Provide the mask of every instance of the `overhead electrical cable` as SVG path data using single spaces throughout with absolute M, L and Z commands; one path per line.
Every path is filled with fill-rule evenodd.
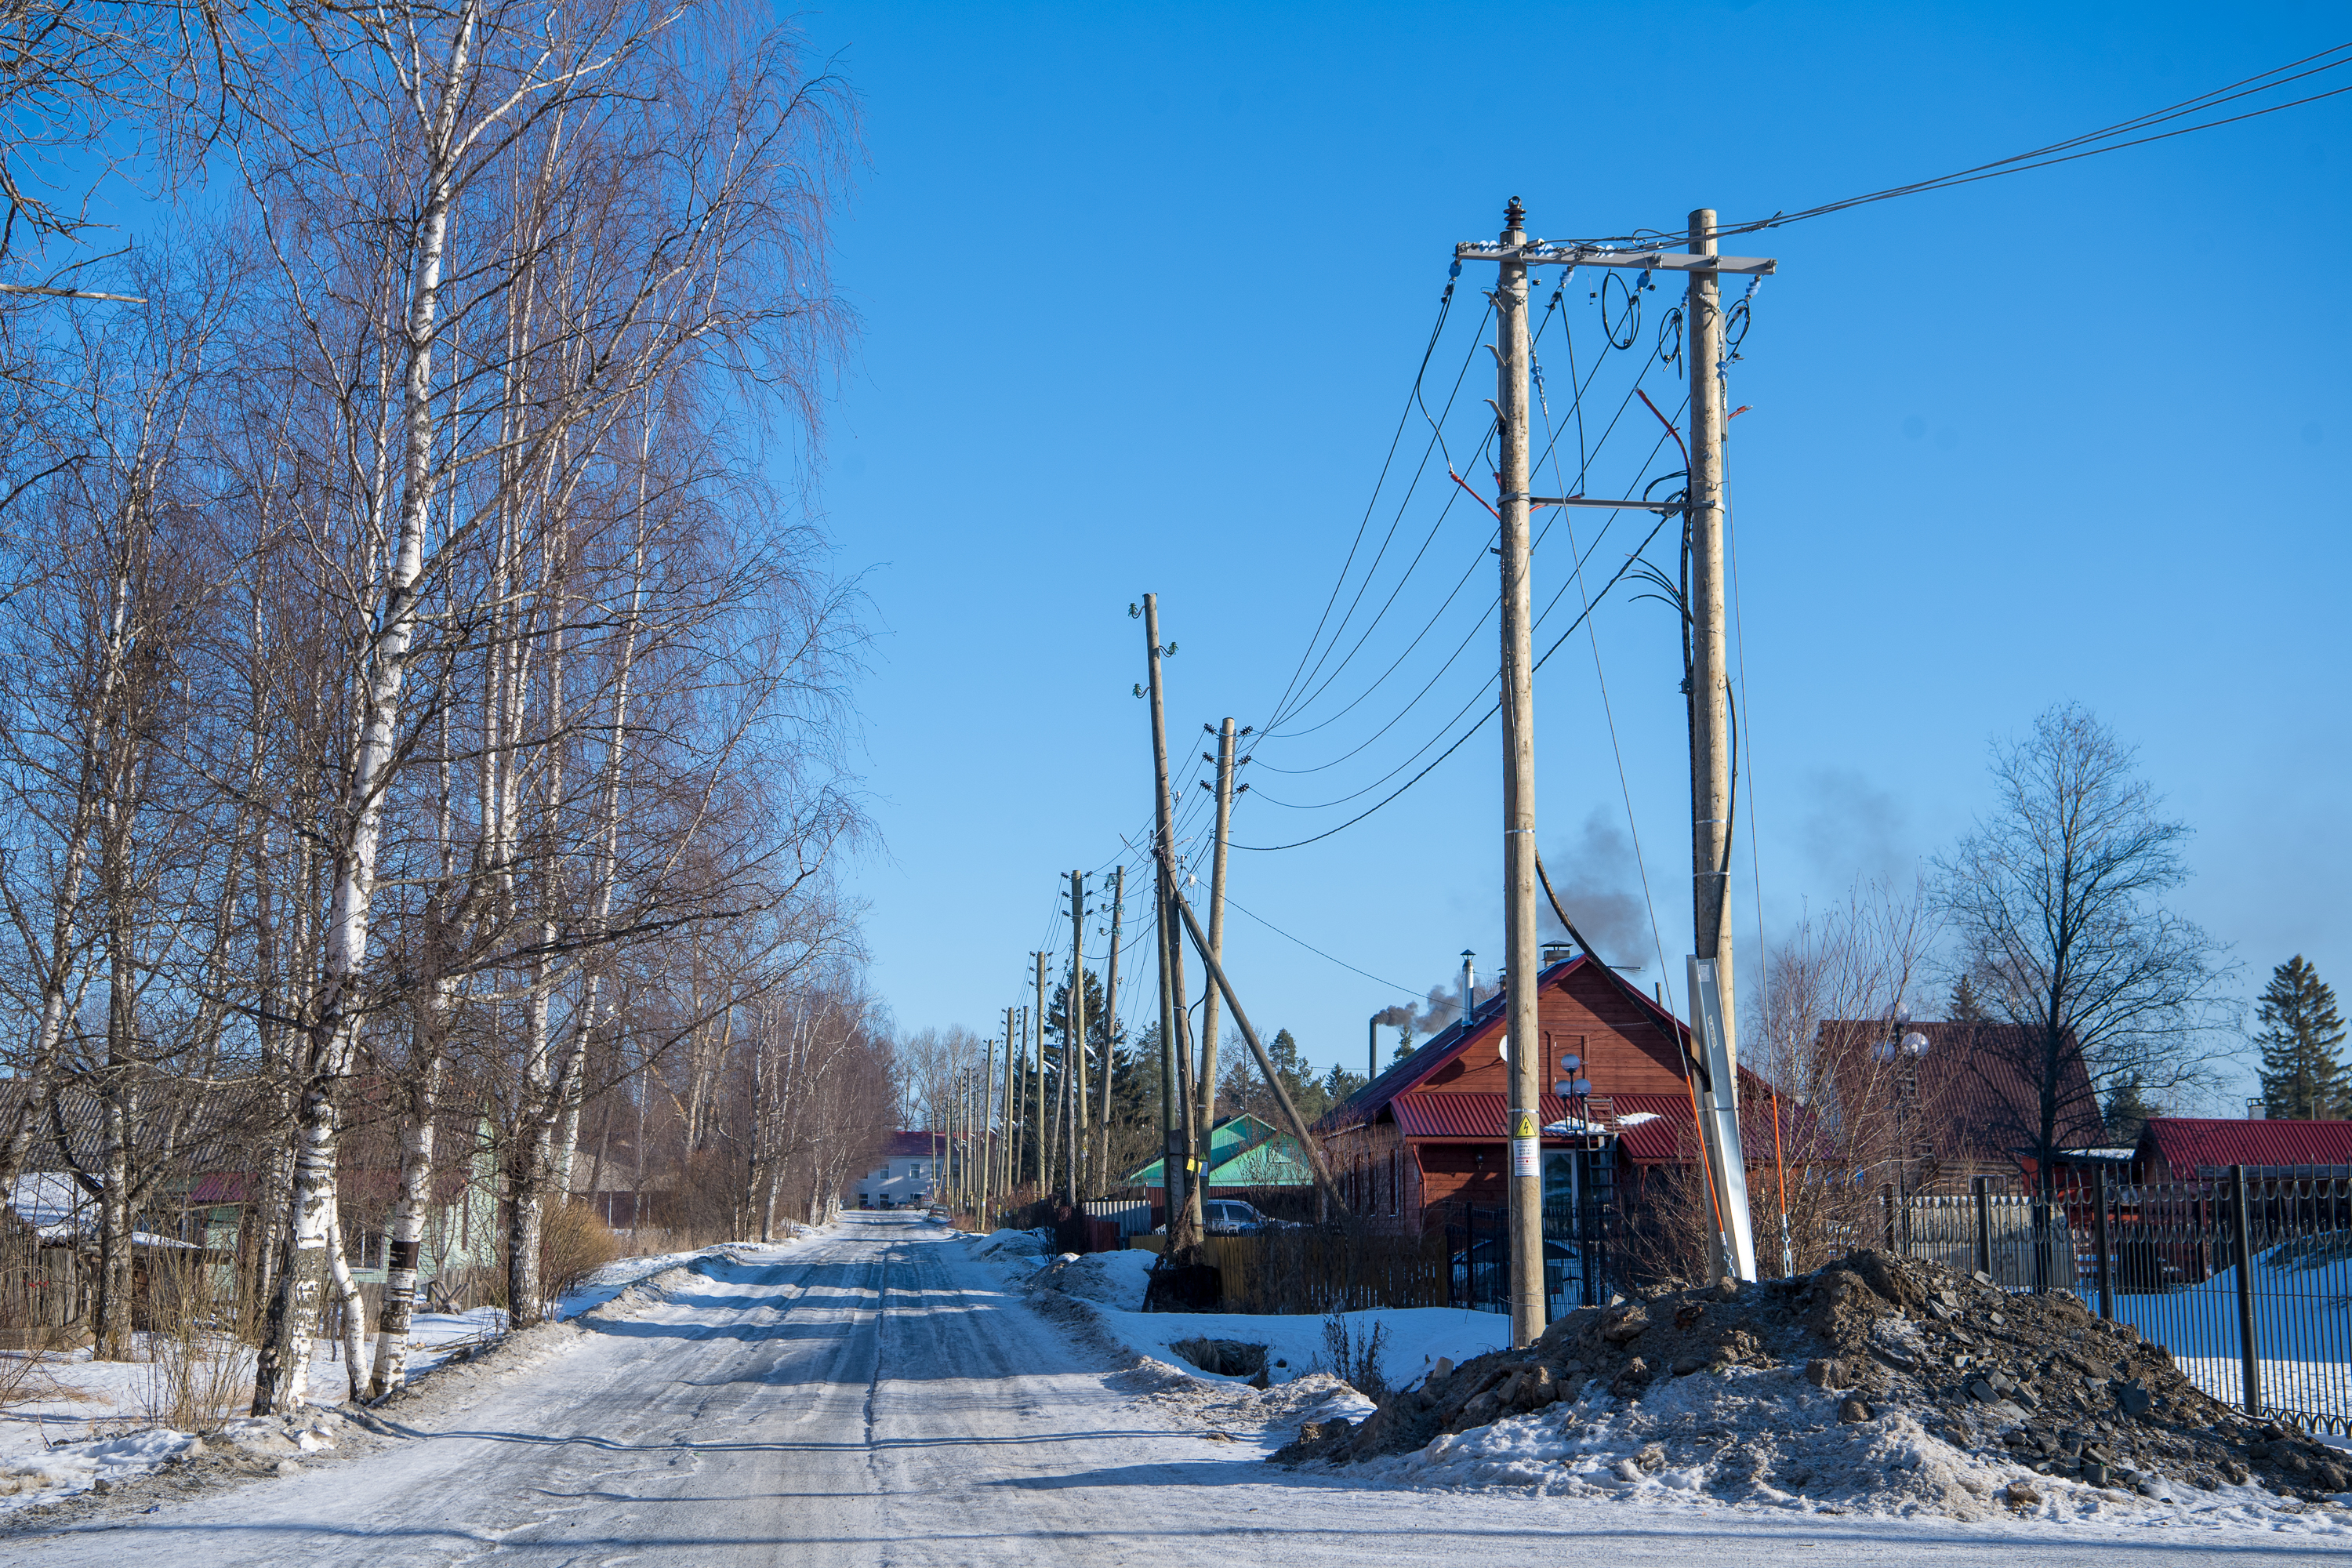
M 1318 625 L 1302 654 L 1298 668 L 1275 707 L 1279 710 L 1295 687 L 1321 635 L 1322 627 L 1345 584 L 1356 551 L 1360 548 L 1405 427 L 1409 423 L 1422 381 L 1448 319 L 1459 267 L 1457 262 L 1442 294 L 1437 315 L 1425 345 L 1423 356 L 1402 409 L 1387 454 L 1351 545 Z
M 1314 680 L 1338 644 L 1374 577 L 1423 475 L 1426 472 L 1432 447 L 1442 452 L 1444 447 L 1433 420 L 1433 439 L 1424 445 L 1422 458 L 1374 558 L 1367 568 L 1348 609 L 1336 626 L 1330 626 L 1329 637 L 1318 656 L 1312 641 L 1301 660 L 1304 675 L 1295 674 L 1282 699 L 1268 718 L 1255 727 L 1266 732 L 1286 721 L 1307 699 L 1302 698 L 1295 704 L 1291 700 L 1302 682 Z M 1491 302 L 1482 316 L 1445 401 L 1443 412 L 1450 414 L 1483 335 L 1485 321 L 1492 310 Z M 1417 407 L 1426 421 L 1429 417 L 1423 394 L 1423 374 L 1416 374 L 1406 417 Z M 1328 606 L 1316 635 L 1318 640 L 1329 617 Z M 1349 550 L 1349 561 L 1351 564 L 1360 546 L 1360 541 Z M 1333 595 L 1334 601 L 1346 581 L 1344 574 Z M 1305 668 L 1310 656 L 1314 661 L 1312 668 Z M 1428 358 L 1425 354 L 1422 372 L 1425 374 Z
M 1441 754 L 1393 793 L 1346 822 L 1326 831 L 1292 843 L 1272 846 L 1229 844 L 1229 848 L 1256 852 L 1274 852 L 1303 847 L 1322 840 L 1358 824 L 1402 795 L 1444 762 L 1499 711 L 1499 703 L 1490 708 Z M 1638 549 L 1586 606 L 1559 639 L 1563 642 L 1591 615 L 1592 607 L 1605 598 L 1609 590 L 1625 576 L 1641 554 Z M 1535 662 L 1533 668 L 1538 669 L 1560 644 L 1556 641 L 1551 649 Z M 1643 542 L 1643 550 L 1664 526 L 1663 519 Z
M 1603 709 L 1605 725 L 1611 740 L 1613 758 L 1621 786 L 1621 793 L 1636 861 L 1637 874 L 1642 885 L 1644 906 L 1652 929 L 1654 942 L 1660 967 L 1660 985 L 1664 988 L 1669 978 L 1666 973 L 1664 944 L 1654 897 L 1647 874 L 1645 855 L 1642 849 L 1637 821 L 1631 795 L 1629 778 L 1625 768 L 1622 745 L 1613 722 L 1613 708 L 1606 688 L 1605 673 L 1598 643 L 1597 626 L 1590 617 L 1594 598 L 1584 594 L 1584 582 L 1580 571 L 1573 579 L 1579 588 L 1585 613 L 1579 618 L 1587 627 L 1598 689 Z M 1563 524 L 1574 549 L 1573 519 L 1564 519 Z M 1663 518 L 1652 532 L 1652 539 L 1667 520 Z M 1556 458 L 1554 463 L 1556 480 L 1559 475 Z M 1559 509 L 1564 513 L 1573 509 Z M 1670 993 L 1661 993 L 1668 995 L 1671 1007 Z M 1560 643 L 1554 643 L 1555 650 Z M 1567 640 L 1564 635 L 1560 642 Z
M 1238 903 L 1228 891 L 1224 900 L 1225 908 L 1237 911 L 1297 945 L 1344 969 L 1417 999 L 1423 994 L 1420 991 L 1371 973 L 1339 959 L 1268 921 Z
M 2352 92 L 2350 85 L 2199 123 L 2135 137 L 2130 133 L 2352 64 L 2352 43 L 2346 43 L 2170 106 L 2096 131 L 1947 174 L 1893 186 L 1792 212 L 1780 211 L 1766 218 L 1717 226 L 1711 233 L 1717 239 L 1771 229 L 1879 202 L 2047 167 L 2238 122 Z M 1663 237 L 1679 237 L 1678 231 L 1640 230 L 1631 233 L 1556 243 L 1571 246 L 1633 244 Z

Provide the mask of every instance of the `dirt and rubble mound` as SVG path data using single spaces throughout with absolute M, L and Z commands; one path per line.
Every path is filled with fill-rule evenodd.
M 2042 1501 L 2027 1473 L 2081 1483 L 2108 1495 L 2173 1498 L 2182 1487 L 2208 1492 L 2261 1487 L 2280 1497 L 2318 1500 L 2352 1489 L 2345 1456 L 2284 1424 L 2253 1421 L 2192 1387 L 2167 1353 L 2126 1325 L 2101 1321 L 2071 1295 L 2015 1296 L 1979 1275 L 1865 1250 L 1803 1277 L 1665 1291 L 1569 1313 L 1527 1349 L 1495 1352 L 1454 1367 L 1442 1361 L 1420 1386 L 1392 1393 L 1364 1420 L 1312 1423 L 1276 1461 L 1344 1466 L 1433 1448 L 1461 1450 L 1460 1435 L 1565 1405 L 1553 1426 L 1583 1422 L 1583 1436 L 1519 1449 L 1566 1454 L 1608 1449 L 1612 1425 L 1654 1438 L 1612 1466 L 1629 1480 L 1680 1467 L 1716 1489 L 1802 1492 L 1832 1458 L 1850 1470 L 1876 1461 L 1906 1471 L 1924 1504 L 2037 1506 Z M 1986 1477 L 2012 1478 L 1996 1497 Z

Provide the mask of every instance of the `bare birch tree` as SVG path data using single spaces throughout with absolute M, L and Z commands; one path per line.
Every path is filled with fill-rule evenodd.
M 2199 926 L 2165 907 L 2161 900 L 2188 878 L 2181 856 L 2187 826 L 2160 816 L 2153 791 L 2135 773 L 2135 753 L 2085 710 L 2070 702 L 2045 710 L 2025 738 L 1992 751 L 1998 803 L 1937 866 L 1937 899 L 1959 947 L 1958 962 L 1988 1013 L 2016 1027 L 1990 1033 L 2034 1098 L 2010 1131 L 2032 1150 L 2045 1191 L 2063 1131 L 2082 1122 L 2096 1125 L 2104 1092 L 2127 1079 L 2152 1092 L 2206 1081 L 2210 1058 L 2196 1048 L 2201 1032 L 2223 1022 L 2224 949 Z

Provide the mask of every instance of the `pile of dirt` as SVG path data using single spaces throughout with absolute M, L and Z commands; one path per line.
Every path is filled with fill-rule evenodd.
M 1442 1361 L 1421 1386 L 1390 1394 L 1366 1420 L 1311 1422 L 1276 1461 L 1346 1465 L 1441 1446 L 1458 1448 L 1457 1435 L 1564 1402 L 1632 1415 L 1645 1405 L 1692 1409 L 1713 1401 L 1708 1417 L 1660 1432 L 1632 1466 L 1643 1474 L 1699 1464 L 1719 1484 L 1726 1475 L 1721 1390 L 1741 1409 L 1742 1447 L 1788 1452 L 1873 1452 L 1863 1427 L 1907 1439 L 1885 1446 L 1890 1462 L 1914 1466 L 1927 1448 L 1966 1468 L 1976 1459 L 2145 1498 L 2258 1484 L 2284 1496 L 2317 1500 L 2352 1487 L 2344 1455 L 2283 1424 L 2253 1421 L 2192 1387 L 2164 1352 L 2128 1326 L 2100 1321 L 2070 1294 L 2024 1297 L 1930 1263 L 1864 1250 L 1805 1277 L 1668 1292 L 1570 1313 L 1527 1349 L 1496 1352 L 1454 1368 Z M 1791 1458 L 1777 1481 L 1757 1472 L 1751 1455 L 1744 1482 L 1801 1489 L 1815 1462 Z M 2040 1503 L 2033 1483 L 2013 1479 L 2003 1500 L 2015 1508 Z M 1706 1455 L 1675 1452 L 1677 1430 L 1696 1445 L 1714 1441 Z

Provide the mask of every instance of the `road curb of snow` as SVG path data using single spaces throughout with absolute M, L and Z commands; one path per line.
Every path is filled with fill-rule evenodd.
M 579 1348 L 599 1324 L 622 1321 L 663 1304 L 680 1289 L 709 1277 L 715 1263 L 746 1261 L 754 1248 L 730 1244 L 709 1247 L 619 1282 L 615 1293 L 567 1317 L 499 1336 L 418 1373 L 400 1390 L 372 1405 L 316 1403 L 288 1417 L 240 1417 L 200 1435 L 157 1427 L 63 1446 L 0 1468 L 0 1535 L 53 1529 L 99 1517 L 142 1513 L 153 1507 L 330 1463 L 350 1463 L 389 1446 L 414 1440 L 418 1419 L 463 1410 L 511 1377 Z

